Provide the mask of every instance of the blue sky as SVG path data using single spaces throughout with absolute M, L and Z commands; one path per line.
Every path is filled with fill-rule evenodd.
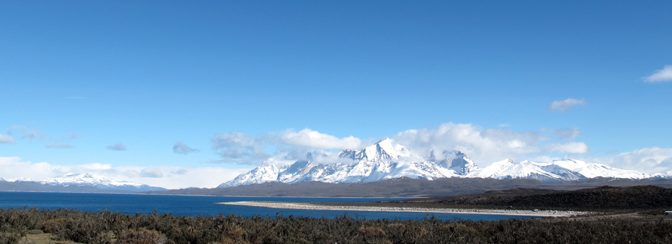
M 237 132 L 256 139 L 307 129 L 340 138 L 353 136 L 367 142 L 416 128 L 436 128 L 445 123 L 468 124 L 482 129 L 544 134 L 563 129 L 574 129 L 581 132 L 573 138 L 550 138 L 543 147 L 561 143 L 582 142 L 589 148 L 580 157 L 603 157 L 648 148 L 671 148 L 672 83 L 665 76 L 652 83 L 645 79 L 672 63 L 672 1 L 564 1 L 560 2 L 520 1 L 493 2 L 479 1 L 198 1 L 3 1 L 0 7 L 0 134 L 12 139 L 0 144 L 0 156 L 14 156 L 26 161 L 66 165 L 102 163 L 120 166 L 216 167 L 245 170 L 251 165 L 226 161 L 212 143 L 218 135 Z M 573 98 L 582 103 L 564 110 L 550 108 L 552 102 Z M 179 142 L 199 151 L 186 154 L 173 153 L 172 147 Z M 115 143 L 125 146 L 124 152 L 108 149 Z

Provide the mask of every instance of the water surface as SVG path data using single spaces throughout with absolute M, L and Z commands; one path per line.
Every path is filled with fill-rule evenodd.
M 527 219 L 532 217 L 516 216 L 465 214 L 411 213 L 387 212 L 372 212 L 329 210 L 302 210 L 280 209 L 227 205 L 218 205 L 217 202 L 243 201 L 308 202 L 367 202 L 394 199 L 392 198 L 313 198 L 291 197 L 235 197 L 201 196 L 149 195 L 114 194 L 49 193 L 18 192 L 0 192 L 0 208 L 27 208 L 50 209 L 69 209 L 94 212 L 99 211 L 108 211 L 129 214 L 148 214 L 153 212 L 171 214 L 181 216 L 202 216 L 235 215 L 251 217 L 256 216 L 270 217 L 277 216 L 295 216 L 319 218 L 334 218 L 342 216 L 365 219 L 386 219 L 419 220 L 433 218 L 444 220 L 466 220 L 481 221 L 509 219 Z

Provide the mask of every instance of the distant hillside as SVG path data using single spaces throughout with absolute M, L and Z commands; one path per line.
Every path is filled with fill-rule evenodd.
M 574 209 L 639 209 L 668 208 L 672 207 L 672 189 L 649 185 L 642 186 L 618 187 L 606 186 L 595 188 L 567 191 L 540 189 L 518 189 L 486 192 L 481 194 L 443 198 L 423 199 L 395 202 L 400 204 L 407 203 L 413 203 L 437 207 L 460 206 L 490 206 L 520 208 L 535 208 Z
M 488 191 L 522 188 L 530 188 L 564 190 L 571 190 L 608 185 L 619 186 L 655 185 L 672 188 L 672 179 L 648 179 L 638 180 L 602 178 L 588 179 L 580 181 L 556 182 L 550 182 L 527 179 L 508 179 L 474 178 L 449 178 L 430 180 L 401 178 L 367 183 L 342 183 L 338 184 L 318 182 L 305 182 L 293 184 L 279 183 L 269 183 L 246 185 L 234 187 L 209 189 L 195 188 L 157 192 L 163 194 L 212 195 L 251 196 L 301 196 L 324 197 L 403 197 L 436 196 L 450 196 L 481 193 Z
M 49 183 L 29 181 L 18 181 L 12 182 L 0 180 L 0 191 L 9 192 L 58 192 L 81 193 L 139 193 L 153 191 L 161 191 L 165 190 L 164 188 L 147 186 L 142 185 L 138 186 L 130 185 L 108 185 L 96 184 L 74 183 Z

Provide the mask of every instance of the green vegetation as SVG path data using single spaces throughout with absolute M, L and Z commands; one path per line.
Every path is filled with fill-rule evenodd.
M 672 190 L 654 186 L 606 187 L 568 191 L 541 189 L 521 189 L 494 191 L 473 195 L 377 203 L 373 204 L 433 207 L 449 207 L 462 206 L 473 207 L 578 209 L 592 211 L 599 210 L 607 213 L 565 218 L 479 222 L 466 221 L 448 222 L 436 220 L 410 221 L 382 220 L 361 220 L 344 217 L 335 219 L 321 219 L 289 217 L 259 217 L 251 218 L 232 216 L 202 217 L 183 217 L 157 214 L 143 215 L 128 215 L 106 212 L 91 213 L 67 210 L 46 211 L 26 209 L 0 210 L 0 243 L 52 243 L 49 238 L 66 243 L 70 242 L 111 244 L 116 243 L 307 243 L 628 243 L 672 243 L 672 217 L 663 215 L 663 211 L 672 207 Z
M 91 213 L 65 210 L 47 211 L 20 209 L 22 210 L 0 210 L 0 243 L 16 243 L 29 232 L 48 233 L 56 240 L 67 240 L 84 243 L 450 243 L 519 243 L 524 242 L 585 243 L 672 243 L 672 221 L 660 215 L 644 215 L 593 217 L 527 220 L 518 220 L 483 222 L 447 222 L 435 220 L 413 221 L 373 220 L 359 220 L 350 218 L 320 219 L 287 217 L 265 218 L 248 218 L 232 216 L 204 217 L 181 217 L 155 214 L 147 215 L 127 215 L 107 212 Z

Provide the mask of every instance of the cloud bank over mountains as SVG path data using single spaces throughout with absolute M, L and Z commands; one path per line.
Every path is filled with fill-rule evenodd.
M 555 159 L 572 158 L 607 164 L 616 167 L 648 173 L 666 173 L 672 171 L 672 148 L 646 148 L 600 157 L 591 156 L 589 144 L 577 140 L 582 130 L 575 128 L 551 129 L 542 129 L 534 131 L 518 131 L 507 128 L 483 128 L 472 124 L 462 123 L 445 123 L 433 128 L 409 129 L 388 137 L 421 155 L 428 155 L 432 152 L 447 150 L 462 151 L 483 167 L 504 159 L 521 160 L 532 160 L 547 162 Z M 225 156 L 236 155 L 237 159 L 251 165 L 270 164 L 286 165 L 299 160 L 307 160 L 321 162 L 338 162 L 336 152 L 347 149 L 361 149 L 362 145 L 368 145 L 382 138 L 363 139 L 352 136 L 341 137 L 327 134 L 311 129 L 289 130 L 282 133 L 254 137 L 239 133 L 225 134 L 214 137 L 218 140 L 213 140 L 213 148 L 220 152 L 224 152 L 222 162 L 227 162 Z M 226 138 L 226 143 L 221 143 L 221 138 Z M 239 153 L 245 150 L 249 153 Z
M 245 171 L 241 169 L 233 169 L 217 166 L 201 167 L 150 166 L 152 167 L 138 166 L 114 166 L 110 164 L 102 163 L 96 163 L 72 165 L 61 165 L 44 162 L 32 162 L 24 160 L 18 157 L 0 157 L 0 179 L 11 181 L 43 181 L 61 177 L 73 174 L 88 174 L 100 177 L 112 179 L 119 181 L 131 182 L 173 189 L 192 187 L 215 187 L 224 180 L 232 179 L 239 174 Z
M 613 165 L 617 165 L 624 168 L 635 169 L 647 173 L 668 172 L 672 172 L 672 148 L 650 147 L 652 148 L 642 148 L 634 151 L 626 152 L 604 159 L 605 162 Z
M 75 173 L 85 173 L 120 180 L 168 188 L 201 187 L 214 187 L 235 177 L 253 167 L 264 164 L 288 165 L 299 160 L 339 163 L 338 152 L 348 149 L 357 150 L 383 138 L 361 138 L 351 135 L 333 135 L 306 128 L 299 130 L 288 129 L 280 132 L 261 135 L 250 135 L 238 132 L 225 133 L 216 135 L 211 139 L 211 149 L 204 153 L 213 153 L 213 163 L 202 165 L 163 166 L 115 165 L 109 163 L 71 164 L 40 162 L 31 162 L 18 157 L 0 157 L 0 177 L 9 180 L 34 180 L 38 181 Z M 590 155 L 590 148 L 587 143 L 580 141 L 581 130 L 576 128 L 546 129 L 519 131 L 507 127 L 485 128 L 473 124 L 463 123 L 446 123 L 432 128 L 409 129 L 387 136 L 416 153 L 426 155 L 447 150 L 464 152 L 482 168 L 504 159 L 546 162 L 554 159 L 569 158 L 586 160 L 609 165 L 615 167 L 649 173 L 672 172 L 672 148 L 653 147 L 640 149 L 597 158 Z M 186 157 L 197 150 L 179 141 L 172 148 L 172 152 Z M 107 149 L 114 150 L 126 149 L 125 144 L 116 144 Z M 9 139 L 4 138 L 6 142 L 12 143 Z
M 484 128 L 471 124 L 446 123 L 434 128 L 411 129 L 399 132 L 393 135 L 387 136 L 414 151 L 423 154 L 428 154 L 432 151 L 454 150 L 466 153 L 475 160 L 486 164 L 506 158 L 514 159 L 541 156 L 575 154 L 583 154 L 588 152 L 588 146 L 584 142 L 572 141 L 579 133 L 573 130 L 560 136 L 546 131 L 516 131 L 506 128 Z M 228 133 L 215 136 L 212 141 L 213 148 L 221 157 L 222 162 L 257 164 L 270 160 L 303 160 L 308 155 L 315 157 L 330 152 L 334 152 L 346 149 L 356 149 L 381 139 L 377 138 L 364 139 L 349 135 L 341 137 L 324 133 L 310 129 L 288 130 L 281 133 L 271 134 L 256 137 L 240 133 Z
M 360 139 L 353 136 L 349 136 L 340 138 L 332 135 L 321 133 L 317 131 L 309 129 L 305 129 L 298 131 L 287 130 L 279 135 L 279 139 L 283 142 L 288 144 L 302 147 L 322 149 L 355 149 L 361 146 L 362 142 Z

